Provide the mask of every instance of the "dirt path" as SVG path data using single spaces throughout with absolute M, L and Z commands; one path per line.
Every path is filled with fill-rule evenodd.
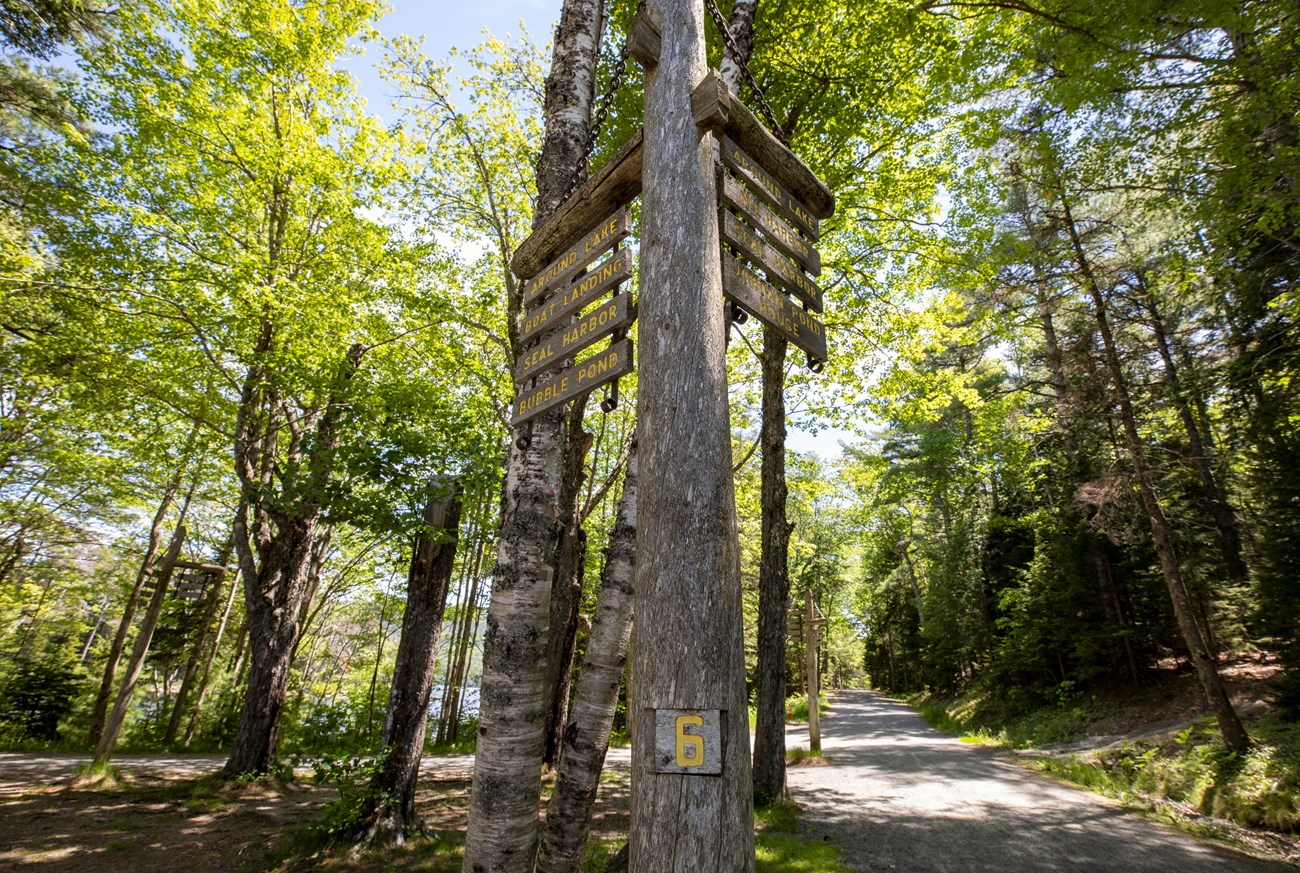
M 1171 828 L 1124 812 L 1104 799 L 1026 771 L 990 749 L 966 744 L 932 730 L 908 707 L 869 692 L 838 693 L 832 712 L 822 720 L 823 751 L 832 759 L 828 765 L 793 767 L 788 775 L 792 795 L 804 808 L 803 821 L 809 828 L 842 846 L 844 864 L 856 871 L 904 871 L 908 873 L 1042 873 L 1061 871 L 1097 873 L 1295 873 L 1289 864 L 1261 860 L 1184 836 Z M 788 736 L 788 743 L 808 747 L 806 731 Z
M 300 770 L 301 783 L 292 785 L 255 785 L 233 790 L 195 784 L 197 778 L 218 772 L 226 759 L 220 755 L 131 755 L 113 758 L 124 784 L 80 788 L 72 778 L 89 755 L 0 753 L 0 871 L 47 873 L 255 873 L 271 867 L 288 840 L 338 794 L 332 787 L 316 785 Z M 416 801 L 418 811 L 435 833 L 464 829 L 473 765 L 472 755 L 424 757 Z M 592 814 L 595 837 L 611 840 L 627 833 L 630 771 L 628 749 L 612 749 L 608 761 L 611 776 L 602 780 L 601 796 Z M 369 873 L 423 868 L 419 851 L 392 859 L 360 859 L 330 868 Z

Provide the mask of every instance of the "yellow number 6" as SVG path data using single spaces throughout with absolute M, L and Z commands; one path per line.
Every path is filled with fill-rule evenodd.
M 704 738 L 698 735 L 686 733 L 685 728 L 689 726 L 699 727 L 704 725 L 704 719 L 697 715 L 679 715 L 676 719 L 676 762 L 678 766 L 693 767 L 702 765 L 705 759 L 704 746 Z M 692 750 L 688 756 L 687 752 L 688 746 Z

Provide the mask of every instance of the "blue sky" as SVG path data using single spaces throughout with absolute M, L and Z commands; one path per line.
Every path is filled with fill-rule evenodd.
M 480 43 L 486 30 L 499 37 L 517 37 L 521 32 L 521 22 L 536 43 L 543 46 L 550 44 L 553 29 L 559 18 L 562 0 L 388 0 L 392 10 L 377 25 L 385 38 L 403 35 L 425 38 L 424 54 L 432 58 L 444 58 L 452 47 L 466 49 Z M 352 59 L 348 66 L 356 77 L 372 111 L 390 121 L 393 117 L 389 97 L 374 68 L 380 57 L 381 49 L 373 45 L 365 56 Z

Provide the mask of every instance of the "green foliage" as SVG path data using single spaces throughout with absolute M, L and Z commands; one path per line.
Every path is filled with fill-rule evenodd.
M 809 705 L 808 694 L 798 694 L 787 697 L 786 710 L 786 722 L 791 723 L 807 723 L 809 716 Z M 824 715 L 830 710 L 830 704 L 827 695 L 823 693 L 819 695 L 819 704 L 818 708 L 819 714 Z
M 61 739 L 60 723 L 73 707 L 77 694 L 86 679 L 83 672 L 74 664 L 60 661 L 56 654 L 45 658 L 19 657 L 0 686 L 0 741 L 8 745 L 30 741 L 41 743 L 55 742 Z
M 308 827 L 307 832 L 322 844 L 332 844 L 351 840 L 355 838 L 358 825 L 365 814 L 373 809 L 376 802 L 382 799 L 375 794 L 371 786 L 374 777 L 382 765 L 383 757 L 335 756 L 323 756 L 309 761 L 317 783 L 334 785 L 340 796 L 325 806 Z
M 848 870 L 839 861 L 840 849 L 833 844 L 823 840 L 797 835 L 798 807 L 791 800 L 781 800 L 755 810 L 756 831 L 755 842 L 758 872 L 763 873 L 844 873 Z

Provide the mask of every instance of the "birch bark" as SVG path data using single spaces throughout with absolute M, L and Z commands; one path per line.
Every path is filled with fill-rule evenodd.
M 484 645 L 483 679 L 475 765 L 463 869 L 468 873 L 532 873 L 538 840 L 540 796 L 548 695 L 546 660 L 552 584 L 560 534 L 567 522 L 560 500 L 565 439 L 561 412 L 542 415 L 511 436 L 502 500 L 501 524 Z M 603 9 L 603 0 L 565 0 L 556 37 L 544 108 L 546 135 L 537 170 L 538 201 L 534 228 L 546 221 L 562 203 L 575 167 L 582 158 L 590 122 Z M 518 355 L 517 331 L 513 327 L 521 307 L 519 284 L 508 282 L 508 306 L 512 351 Z M 517 437 L 527 436 L 522 449 Z
M 548 806 L 537 873 L 579 873 L 590 828 L 590 815 L 609 742 L 631 634 L 636 527 L 637 471 L 635 442 L 626 467 L 623 492 L 609 543 L 593 623 L 577 685 L 573 709 L 565 731 L 554 791 Z

